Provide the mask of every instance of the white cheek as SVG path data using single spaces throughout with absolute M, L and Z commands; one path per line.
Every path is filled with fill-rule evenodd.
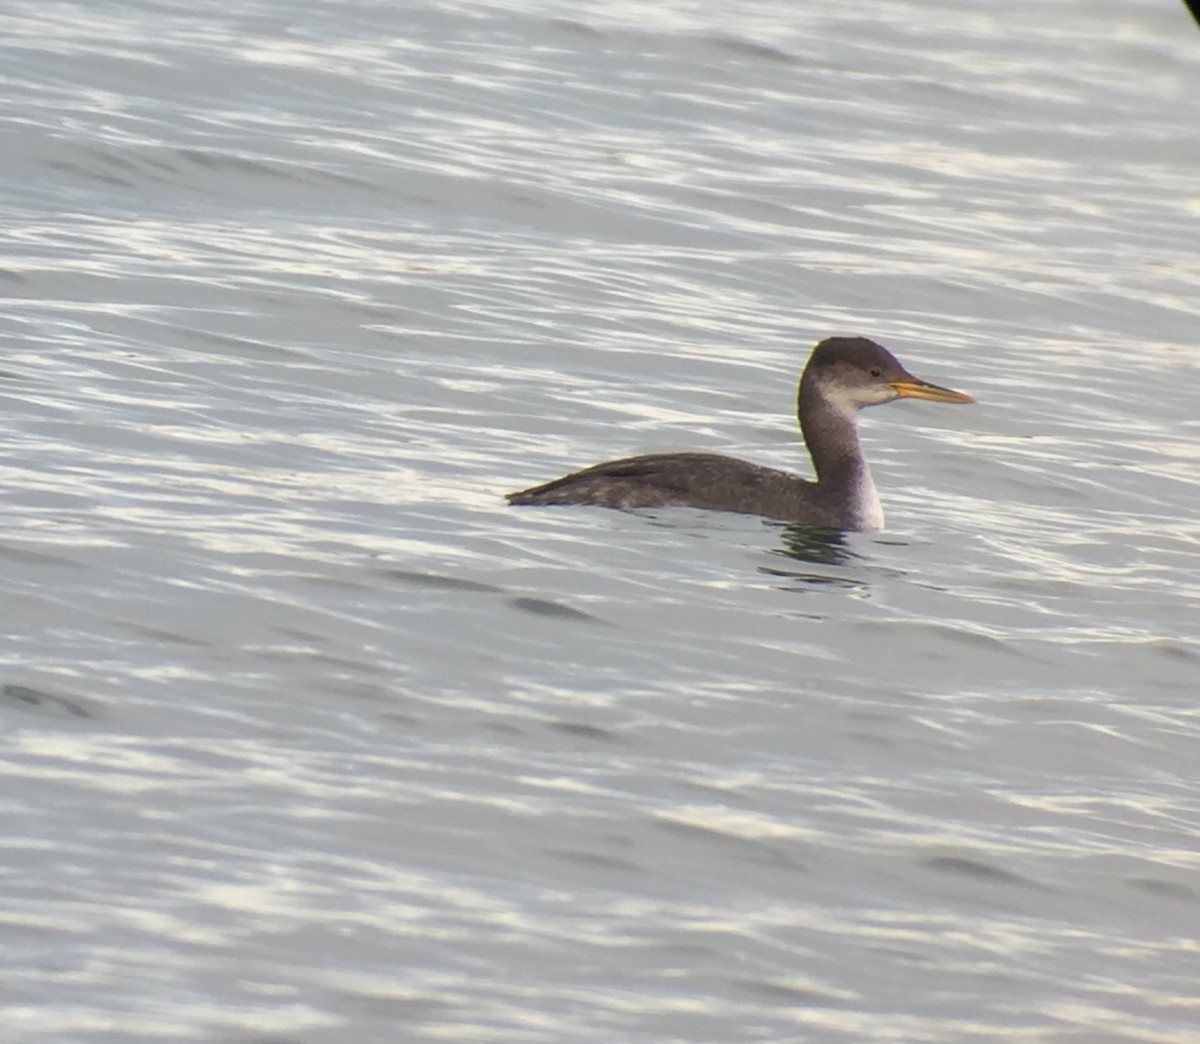
M 850 388 L 844 385 L 835 384 L 825 392 L 827 400 L 841 415 L 852 416 L 863 406 L 886 403 L 897 398 L 895 391 L 886 385 L 879 386 Z
M 824 392 L 827 400 L 837 412 L 845 416 L 854 416 L 862 404 L 861 398 L 857 396 L 846 386 L 839 384 L 835 384 Z

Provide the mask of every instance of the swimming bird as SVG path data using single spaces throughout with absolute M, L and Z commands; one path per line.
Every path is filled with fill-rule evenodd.
M 723 455 L 703 452 L 657 453 L 604 462 L 528 489 L 506 495 L 513 505 L 596 505 L 621 509 L 681 506 L 761 515 L 773 519 L 834 529 L 870 530 L 883 528 L 884 518 L 877 490 L 860 445 L 856 417 L 861 408 L 907 397 L 946 403 L 973 403 L 972 396 L 917 379 L 883 346 L 864 337 L 829 337 L 815 346 L 800 378 L 797 400 L 799 424 L 813 462 L 816 480 Z

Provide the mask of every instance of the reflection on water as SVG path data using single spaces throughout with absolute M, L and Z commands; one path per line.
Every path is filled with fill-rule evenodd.
M 841 565 L 860 557 L 845 546 L 845 531 L 827 529 L 799 523 L 780 524 L 780 533 L 783 546 L 775 552 L 799 561 L 825 565 Z
M 813 587 L 836 587 L 865 590 L 866 586 L 859 576 L 847 576 L 842 573 L 846 566 L 861 560 L 861 556 L 846 546 L 844 532 L 795 523 L 782 524 L 770 523 L 779 528 L 782 546 L 770 552 L 804 564 L 822 567 L 822 571 L 761 567 L 760 572 L 786 580 L 785 589 L 801 590 Z

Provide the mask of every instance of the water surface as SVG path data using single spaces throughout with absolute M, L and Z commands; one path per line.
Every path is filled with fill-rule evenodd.
M 248 4 L 235 9 L 144 1 L 124 4 L 10 3 L 2 14 L 5 225 L 0 229 L 3 563 L 0 768 L 7 781 L 0 1011 L 9 1041 L 740 1041 L 1185 1041 L 1197 1032 L 1200 812 L 1194 783 L 1199 665 L 1197 378 L 1197 30 L 1181 4 L 974 5 L 898 2 L 871 8 L 755 2 L 730 13 L 681 4 Z M 972 409 L 902 402 L 863 418 L 889 530 L 834 538 L 741 515 L 507 509 L 500 494 L 607 456 L 701 448 L 807 469 L 791 413 L 794 378 L 814 340 L 858 332 L 885 342 L 920 376 L 976 394 Z

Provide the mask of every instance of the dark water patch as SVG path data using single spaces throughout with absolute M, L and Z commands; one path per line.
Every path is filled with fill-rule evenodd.
M 81 563 L 68 559 L 28 550 L 4 546 L 0 546 L 0 559 L 35 565 L 48 565 L 81 568 Z
M 126 622 L 123 627 L 130 633 L 157 642 L 175 645 L 181 645 L 196 648 L 205 648 L 210 647 L 211 643 L 174 632 L 157 629 L 138 624 Z
M 776 981 L 739 978 L 731 981 L 730 985 L 735 991 L 772 1002 L 801 1007 L 836 1007 L 843 1003 L 841 999 L 811 988 L 802 987 Z
M 231 154 L 197 149 L 178 149 L 177 154 L 181 159 L 194 166 L 210 171 L 218 171 L 225 170 L 262 177 L 291 180 L 292 176 L 290 172 L 279 170 L 273 165 L 265 162 Z
M 523 596 L 509 599 L 508 604 L 521 611 L 540 616 L 566 620 L 582 621 L 597 624 L 604 624 L 606 621 L 587 613 L 550 600 Z
M 777 586 L 782 591 L 801 592 L 816 589 L 841 589 L 867 595 L 870 591 L 869 585 L 857 580 L 824 574 L 796 572 L 760 566 L 758 572 L 763 575 L 785 581 Z
M 604 35 L 601 30 L 577 21 L 560 17 L 551 19 L 549 23 L 551 27 L 562 32 L 579 36 L 600 37 Z
M 1124 881 L 1128 886 L 1160 898 L 1184 901 L 1195 902 L 1200 896 L 1194 888 L 1180 883 L 1156 878 L 1131 878 Z
M 920 861 L 924 867 L 939 872 L 950 873 L 1001 884 L 1029 887 L 1035 885 L 1031 881 L 1011 872 L 978 860 L 964 857 L 940 856 L 925 859 Z
M 483 593 L 503 593 L 503 589 L 490 584 L 449 576 L 396 569 L 376 570 L 376 575 L 386 579 L 436 589 Z
M 577 738 L 603 742 L 624 744 L 627 742 L 623 737 L 612 731 L 602 727 L 582 723 L 564 722 L 550 722 L 547 727 L 557 732 Z
M 1178 662 L 1193 663 L 1200 662 L 1200 651 L 1191 643 L 1186 643 L 1181 640 L 1166 639 L 1154 643 L 1153 648 L 1154 653 L 1170 660 Z
M 73 147 L 70 159 L 48 159 L 44 161 L 47 167 L 111 186 L 130 189 L 150 181 L 169 184 L 177 181 L 181 173 L 181 166 L 168 160 L 166 151 L 158 148 L 144 149 L 133 149 L 123 146 L 120 151 L 104 146 Z
M 11 683 L 0 686 L 0 697 L 15 704 L 35 708 L 41 712 L 54 716 L 65 715 L 80 718 L 94 718 L 93 714 L 78 700 L 54 694 L 29 686 Z
M 528 730 L 510 721 L 487 719 L 480 722 L 478 727 L 486 731 L 508 737 L 524 737 L 528 735 Z
M 284 162 L 253 159 L 227 152 L 186 148 L 177 150 L 176 154 L 188 164 L 215 173 L 226 172 L 284 181 L 313 183 L 325 182 L 368 190 L 375 188 L 371 183 L 347 173 Z
M 543 850 L 549 857 L 588 868 L 617 871 L 624 873 L 644 873 L 646 868 L 628 860 L 617 857 L 582 850 L 549 848 Z
M 715 49 L 738 56 L 771 61 L 786 64 L 796 64 L 796 57 L 780 49 L 754 41 L 724 34 L 719 34 L 706 37 L 705 42 Z
M 52 160 L 44 160 L 46 167 L 69 175 L 80 176 L 98 182 L 103 185 L 128 190 L 134 188 L 135 182 L 112 173 L 86 167 L 77 163 Z
M 847 739 L 867 746 L 871 746 L 882 750 L 895 749 L 898 745 L 892 737 L 884 733 L 871 733 L 857 729 L 846 730 L 844 734 Z
M 936 964 L 936 960 L 929 955 L 913 950 L 892 946 L 872 946 L 871 951 L 896 963 L 927 968 Z

